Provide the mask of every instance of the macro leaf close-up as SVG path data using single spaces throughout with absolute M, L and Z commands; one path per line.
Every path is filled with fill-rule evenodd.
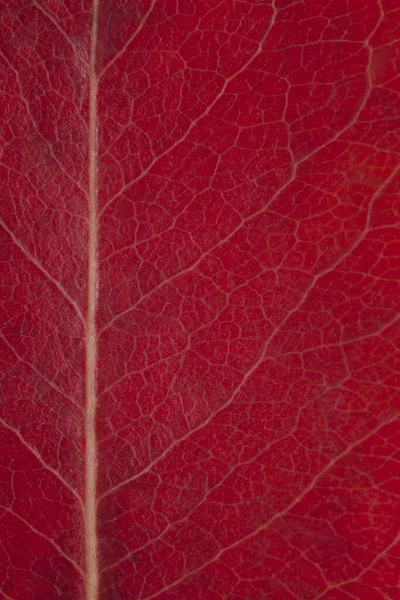
M 391 0 L 0 0 L 0 395 L 0 600 L 400 600 L 400 2 Z

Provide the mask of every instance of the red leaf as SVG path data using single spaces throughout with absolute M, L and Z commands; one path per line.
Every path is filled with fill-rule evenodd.
M 0 0 L 2 242 L 2 343 L 0 596 L 7 600 L 399 600 L 400 267 L 399 204 L 400 181 L 399 10 L 397 2 L 349 1 L 119 0 Z

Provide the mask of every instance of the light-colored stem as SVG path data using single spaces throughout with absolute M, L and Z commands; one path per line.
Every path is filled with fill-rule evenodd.
M 96 363 L 97 353 L 96 330 L 97 276 L 97 91 L 96 58 L 98 0 L 93 0 L 93 21 L 91 39 L 89 75 L 90 96 L 89 115 L 89 184 L 88 221 L 89 225 L 88 240 L 88 271 L 87 294 L 86 335 L 85 345 L 86 353 L 86 372 L 85 376 L 86 386 L 85 436 L 85 549 L 86 589 L 85 600 L 98 600 L 97 528 L 96 509 L 96 474 L 97 468 L 96 445 Z

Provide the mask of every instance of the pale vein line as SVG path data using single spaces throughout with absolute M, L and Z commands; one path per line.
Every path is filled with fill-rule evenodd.
M 205 504 L 212 493 L 219 488 L 239 469 L 247 465 L 251 465 L 256 462 L 270 449 L 280 443 L 288 439 L 297 431 L 298 425 L 302 410 L 299 410 L 294 424 L 291 429 L 273 441 L 269 443 L 254 456 L 247 460 L 240 460 L 230 468 L 218 483 L 208 489 L 201 501 L 192 507 L 191 510 L 182 517 L 174 521 L 169 522 L 163 531 L 156 537 L 148 541 L 141 546 L 134 550 L 130 551 L 116 562 L 104 568 L 102 572 L 108 571 L 118 566 L 137 552 L 141 552 L 155 543 L 161 540 L 175 527 L 181 523 L 187 521 L 192 514 L 201 506 Z M 262 441 L 259 436 L 255 436 L 258 440 Z
M 274 358 L 297 355 L 302 355 L 320 350 L 331 348 L 340 348 L 344 349 L 343 347 L 352 345 L 373 338 L 378 337 L 390 328 L 397 324 L 400 320 L 400 315 L 396 314 L 391 320 L 385 323 L 375 330 L 358 336 L 347 339 L 341 339 L 336 342 L 333 342 L 316 346 L 308 346 L 303 349 L 290 351 L 278 354 L 273 354 Z
M 142 475 L 148 472 L 172 450 L 177 445 L 208 425 L 218 414 L 230 406 L 239 392 L 244 386 L 248 380 L 266 358 L 268 348 L 272 340 L 291 317 L 305 302 L 320 279 L 335 269 L 354 251 L 364 238 L 369 228 L 373 205 L 387 185 L 391 183 L 400 170 L 399 164 L 392 172 L 388 178 L 376 191 L 371 198 L 367 213 L 366 223 L 358 238 L 343 256 L 341 256 L 327 268 L 317 274 L 306 290 L 300 300 L 288 313 L 282 321 L 266 340 L 263 348 L 258 359 L 243 377 L 240 383 L 227 401 L 223 404 L 211 415 L 196 427 L 186 434 L 176 440 L 145 468 L 140 472 L 124 481 L 114 486 L 100 496 L 99 501 L 106 497 L 115 491 L 137 479 Z
M 81 185 L 81 184 L 72 177 L 59 160 L 54 153 L 52 143 L 41 133 L 38 125 L 31 111 L 29 102 L 24 94 L 20 79 L 20 73 L 16 70 L 2 51 L 0 51 L 4 60 L 15 75 L 20 92 L 20 98 L 25 105 L 28 117 L 30 118 L 32 125 L 36 133 L 49 149 L 50 155 L 60 169 L 62 173 L 66 176 L 69 181 L 86 195 L 87 191 Z
M 54 26 L 64 38 L 68 43 L 71 47 L 76 57 L 76 46 L 66 32 L 60 25 L 58 21 L 42 6 L 35 1 L 34 0 L 33 6 L 47 18 Z
M 277 520 L 289 514 L 292 509 L 303 500 L 306 495 L 315 488 L 321 478 L 333 467 L 341 460 L 351 453 L 358 446 L 372 437 L 385 427 L 397 421 L 400 415 L 400 413 L 398 413 L 390 419 L 378 425 L 374 430 L 369 432 L 364 436 L 352 444 L 345 450 L 332 459 L 327 464 L 301 493 L 286 507 L 254 531 L 239 539 L 222 549 L 212 558 L 199 567 L 187 573 L 178 580 L 171 584 L 163 588 L 156 593 L 143 599 L 144 600 L 150 600 L 178 585 L 183 581 L 202 570 L 211 564 L 215 563 L 221 556 L 230 550 L 237 547 L 266 530 Z
M 44 469 L 49 472 L 57 478 L 62 484 L 66 488 L 71 492 L 78 502 L 81 509 L 83 508 L 83 504 L 82 499 L 73 487 L 54 469 L 44 461 L 39 452 L 28 443 L 16 428 L 13 427 L 1 418 L 0 419 L 0 424 L 6 429 L 12 432 L 18 439 L 21 443 L 39 462 Z
M 314 600 L 319 600 L 323 598 L 326 593 L 331 591 L 342 587 L 350 583 L 355 583 L 360 581 L 361 577 L 373 568 L 377 562 L 386 556 L 390 551 L 390 550 L 396 546 L 400 540 L 400 534 L 398 534 L 390 544 L 376 556 L 372 562 L 359 573 L 356 577 L 330 585 L 319 595 Z
M 145 24 L 153 10 L 157 0 L 152 0 L 149 9 L 140 22 L 137 28 L 131 37 L 127 41 L 124 45 L 109 62 L 98 75 L 98 83 L 102 77 L 109 68 L 117 61 L 120 56 L 124 54 L 124 53 L 132 42 L 137 36 L 143 28 Z
M 96 371 L 97 349 L 96 322 L 97 284 L 98 259 L 97 254 L 97 105 L 98 82 L 96 72 L 96 59 L 98 16 L 99 0 L 93 0 L 93 19 L 91 35 L 89 74 L 90 97 L 89 112 L 89 136 L 88 140 L 89 152 L 89 204 L 88 209 L 89 215 L 87 302 L 85 349 L 86 353 L 85 378 L 86 403 L 85 420 L 85 531 L 86 600 L 98 600 L 99 594 L 98 588 L 97 539 L 96 489 L 97 467 L 96 438 Z
M 10 513 L 16 518 L 22 522 L 32 531 L 47 541 L 56 549 L 59 554 L 63 557 L 83 576 L 83 572 L 79 565 L 60 548 L 59 545 L 46 535 L 38 530 L 31 524 L 22 517 L 6 506 L 0 504 L 0 508 Z
M 183 349 L 176 352 L 172 353 L 165 357 L 159 359 L 146 365 L 146 368 L 152 368 L 156 366 L 164 363 L 168 360 L 181 356 L 190 349 L 190 345 L 188 343 Z M 132 376 L 142 371 L 141 369 L 137 371 L 129 371 L 125 373 L 117 380 L 112 383 L 104 389 L 102 391 L 99 395 L 99 398 L 101 398 L 119 384 L 123 381 Z
M 183 136 L 163 152 L 153 159 L 149 165 L 135 178 L 130 182 L 121 188 L 103 207 L 99 213 L 99 219 L 103 214 L 114 201 L 149 173 L 154 165 L 161 159 L 172 151 L 184 141 L 186 140 L 190 132 L 201 119 L 208 115 L 215 105 L 224 94 L 229 84 L 233 80 L 246 70 L 262 51 L 263 46 L 269 34 L 275 23 L 278 12 L 273 1 L 272 7 L 273 13 L 270 24 L 265 34 L 259 44 L 257 51 L 244 63 L 240 69 L 227 78 L 220 91 L 205 111 L 195 119 L 192 122 Z M 304 162 L 329 144 L 335 141 L 355 124 L 366 104 L 372 88 L 372 81 L 370 73 L 372 62 L 372 52 L 369 44 L 372 37 L 379 26 L 383 18 L 383 13 L 381 9 L 379 19 L 364 44 L 367 48 L 369 53 L 369 58 L 367 68 L 367 72 L 368 86 L 363 98 L 351 121 L 335 134 L 326 142 L 313 150 L 296 163 L 296 166 Z M 293 180 L 290 180 L 281 188 L 283 189 Z
M 2 590 L 1 591 L 1 592 L 6 600 L 14 600 L 16 599 L 12 598 L 8 595 Z
M 198 117 L 192 121 L 184 135 L 163 152 L 153 159 L 149 165 L 140 173 L 140 175 L 127 184 L 104 205 L 98 215 L 99 219 L 113 202 L 139 181 L 145 177 L 156 163 L 184 141 L 195 126 L 204 116 L 208 115 L 217 102 L 224 94 L 230 82 L 233 80 L 246 70 L 251 63 L 258 57 L 262 50 L 264 42 L 265 42 L 275 22 L 277 14 L 275 6 L 273 4 L 273 14 L 268 28 L 258 45 L 258 47 L 254 54 L 243 64 L 241 68 L 230 76 L 226 78 L 224 83 L 220 91 L 215 97 L 206 110 Z
M 0 220 L 0 224 L 10 237 L 14 243 L 21 251 L 29 261 L 37 267 L 45 276 L 49 281 L 55 285 L 62 295 L 74 309 L 80 320 L 84 323 L 83 316 L 77 304 L 58 281 L 46 270 L 36 258 L 27 251 L 23 245 L 14 234 L 7 226 L 1 218 Z
M 166 535 L 171 528 L 184 521 L 197 509 L 199 505 L 203 505 L 209 494 L 223 484 L 239 466 L 250 465 L 273 446 L 282 441 L 289 438 L 297 429 L 300 412 L 298 413 L 295 425 L 291 430 L 267 445 L 259 454 L 247 461 L 239 461 L 239 463 L 229 470 L 219 483 L 211 488 L 200 503 L 186 515 L 180 519 L 171 523 L 157 538 L 150 540 L 138 549 L 129 552 L 123 557 L 115 563 L 103 569 L 103 571 L 111 570 L 126 560 L 138 551 L 142 551 Z M 353 343 L 367 339 L 379 334 L 395 324 L 400 319 L 397 315 L 392 321 L 388 323 L 376 333 L 358 337 L 348 341 L 343 342 L 343 345 Z M 275 358 L 279 358 L 291 354 L 302 354 L 309 350 L 308 348 L 306 351 L 295 353 L 296 352 L 290 353 L 274 355 Z M 310 350 L 315 350 L 319 348 L 325 348 L 338 345 L 340 343 L 318 347 L 314 347 Z
M 355 124 L 360 113 L 363 109 L 369 96 L 369 90 L 362 104 L 353 120 L 338 132 L 327 142 L 314 150 L 295 163 L 294 168 L 290 176 L 276 191 L 266 205 L 250 215 L 244 218 L 241 223 L 226 236 L 220 240 L 212 247 L 201 255 L 193 264 L 186 268 L 181 270 L 163 281 L 157 286 L 142 296 L 134 305 L 123 311 L 114 317 L 100 330 L 99 335 L 111 327 L 115 321 L 131 312 L 147 298 L 160 289 L 181 276 L 192 271 L 197 268 L 205 258 L 227 242 L 250 221 L 265 213 L 269 205 L 274 202 L 285 189 L 296 179 L 299 166 L 300 166 L 330 144 L 336 141 L 349 129 Z
M 26 365 L 48 385 L 73 404 L 82 412 L 82 407 L 75 401 L 73 397 L 69 395 L 60 388 L 54 383 L 48 379 L 32 364 L 28 361 L 22 358 L 15 349 L 0 330 L 0 337 L 13 353 L 15 356 L 21 363 Z
M 152 290 L 145 295 L 133 306 L 127 309 L 114 317 L 99 331 L 99 336 L 118 319 L 134 310 L 138 304 L 160 288 L 184 274 L 193 270 L 200 264 L 203 259 L 232 238 L 234 234 L 238 231 L 249 221 L 264 213 L 268 207 L 295 179 L 297 175 L 298 167 L 334 142 L 339 140 L 341 136 L 351 129 L 356 123 L 366 105 L 373 87 L 372 80 L 370 73 L 372 62 L 372 52 L 369 44 L 370 40 L 379 26 L 383 18 L 382 9 L 375 27 L 368 37 L 365 43 L 369 53 L 369 58 L 367 68 L 367 73 L 368 85 L 363 98 L 351 121 L 338 131 L 328 140 L 310 152 L 295 163 L 292 173 L 288 180 L 278 188 L 268 203 L 258 211 L 247 217 L 227 236 L 220 241 L 206 252 L 194 263 L 189 267 L 180 271 L 162 282 Z M 109 201 L 102 209 L 99 214 L 99 219 L 110 204 L 138 181 L 144 177 L 158 161 L 171 151 L 185 139 L 190 131 L 190 127 L 185 134 L 163 153 L 156 157 L 148 167 L 136 178 L 128 184 L 113 197 Z M 191 127 L 199 120 L 208 114 L 209 110 L 219 99 L 224 93 L 229 81 L 233 79 L 246 69 L 256 57 L 259 53 L 276 19 L 275 11 L 269 28 L 267 34 L 262 41 L 259 49 L 240 70 L 231 76 L 214 100 L 211 106 L 198 117 Z
M 347 345 L 351 345 L 380 335 L 395 324 L 400 320 L 400 316 L 396 315 L 393 319 L 382 325 L 379 329 L 354 337 L 347 339 L 341 339 L 337 341 L 317 346 L 309 346 L 299 351 L 296 350 L 275 355 L 276 358 L 285 356 L 303 354 L 321 349 L 342 347 Z M 139 372 L 140 371 L 129 371 L 111 384 L 101 392 L 100 397 L 109 392 L 123 381 Z M 151 367 L 163 363 L 170 359 L 184 354 L 190 347 L 187 346 L 182 350 L 152 363 L 146 366 Z

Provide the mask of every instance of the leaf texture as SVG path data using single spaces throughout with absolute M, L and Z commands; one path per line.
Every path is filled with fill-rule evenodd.
M 400 6 L 392 0 L 239 0 L 0 0 L 1 271 L 0 538 L 0 599 L 17 600 L 400 600 L 400 471 L 399 467 L 400 151 Z

